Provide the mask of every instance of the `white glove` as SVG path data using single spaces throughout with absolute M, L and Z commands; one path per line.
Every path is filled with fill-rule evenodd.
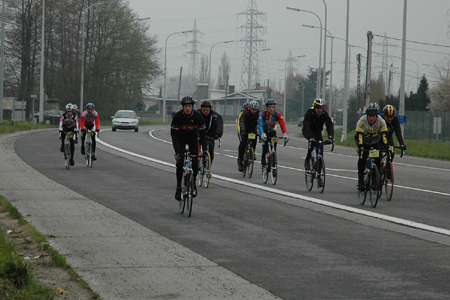
M 287 133 L 284 133 L 283 136 L 283 138 L 286 144 L 287 142 L 288 144 L 289 138 L 288 136 Z
M 264 143 L 266 142 L 267 138 L 266 134 L 264 132 L 262 133 L 261 134 L 261 142 Z

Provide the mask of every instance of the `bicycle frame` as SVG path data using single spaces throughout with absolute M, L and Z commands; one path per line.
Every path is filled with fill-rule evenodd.
M 360 199 L 360 204 L 364 205 L 368 193 L 370 194 L 370 198 L 371 206 L 375 208 L 381 195 L 382 183 L 382 178 L 378 167 L 375 162 L 376 158 L 380 157 L 380 150 L 371 147 L 370 149 L 363 149 L 359 154 L 360 159 L 363 151 L 369 153 L 364 164 L 365 166 L 364 175 L 364 179 L 365 191 L 358 191 Z
M 71 156 L 70 141 L 74 136 L 74 132 L 70 131 L 72 132 L 66 132 L 65 134 L 64 149 L 65 167 L 67 169 L 71 168 L 70 167 L 70 161 L 72 157 Z
M 92 149 L 92 139 L 94 135 L 95 137 L 95 130 L 91 129 L 87 129 L 86 131 L 85 138 L 85 159 L 87 167 L 91 167 L 92 169 L 92 154 L 93 156 Z
M 198 158 L 198 155 L 193 155 L 190 153 L 188 145 L 185 146 L 185 151 L 184 155 L 180 156 L 180 160 L 182 158 L 184 159 L 183 172 L 183 178 L 184 184 L 182 188 L 182 199 L 179 203 L 180 213 L 183 214 L 186 208 L 188 216 L 190 218 L 192 211 L 193 197 L 194 179 L 194 174 L 192 166 L 194 159 Z
M 322 141 L 315 141 L 316 145 L 312 148 L 312 141 L 308 139 L 308 150 L 312 149 L 311 154 L 313 151 L 316 155 L 311 155 L 311 170 L 305 170 L 304 174 L 306 185 L 308 190 L 311 191 L 314 185 L 314 179 L 318 180 L 317 181 L 317 188 L 323 193 L 325 186 L 325 164 L 323 156 L 323 146 L 328 144 L 330 144 Z M 334 141 L 330 143 L 332 144 L 331 153 L 334 149 Z
M 257 134 L 255 133 L 248 133 L 247 136 L 247 142 L 246 146 L 242 163 L 243 163 L 243 169 L 242 173 L 244 178 L 248 173 L 248 177 L 251 178 L 253 173 L 254 161 L 254 156 L 255 152 L 253 146 L 253 141 L 257 139 L 256 138 Z

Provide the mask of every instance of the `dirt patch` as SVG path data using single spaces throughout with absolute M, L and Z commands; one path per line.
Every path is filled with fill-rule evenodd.
M 91 295 L 90 289 L 84 287 L 78 282 L 73 279 L 68 269 L 55 264 L 49 252 L 45 251 L 42 246 L 32 239 L 31 236 L 27 236 L 24 225 L 19 224 L 17 220 L 11 219 L 8 213 L 0 213 L 0 229 L 5 233 L 6 237 L 16 245 L 17 253 L 32 266 L 33 273 L 36 279 L 46 285 L 55 291 L 55 299 L 79 300 L 84 299 L 93 299 Z

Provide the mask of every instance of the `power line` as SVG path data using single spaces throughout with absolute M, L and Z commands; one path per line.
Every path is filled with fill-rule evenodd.
M 429 43 L 421 42 L 406 40 L 406 42 L 420 44 L 424 45 L 433 46 L 441 47 L 450 48 L 450 46 L 445 45 L 433 44 Z M 391 39 L 401 41 L 403 40 L 398 38 L 388 37 L 386 36 L 387 39 Z M 373 36 L 382 37 L 384 38 L 385 36 L 378 35 L 374 34 Z

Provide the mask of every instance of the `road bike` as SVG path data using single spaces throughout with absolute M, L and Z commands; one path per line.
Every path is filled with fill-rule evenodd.
M 70 168 L 70 162 L 72 158 L 71 153 L 70 144 L 70 140 L 73 139 L 74 135 L 74 132 L 70 131 L 65 133 L 64 144 L 64 154 L 65 164 L 65 168 L 68 169 Z
M 401 152 L 400 157 L 402 157 L 404 153 L 404 149 L 402 147 L 396 146 L 390 146 L 390 152 L 389 154 L 385 153 L 384 154 L 383 153 L 381 167 L 382 165 L 381 171 L 382 189 L 384 185 L 384 191 L 387 202 L 388 201 L 392 200 L 394 185 L 394 172 L 392 160 L 392 153 L 394 153 L 395 149 L 401 149 Z
M 207 144 L 207 148 L 206 155 L 202 156 L 200 165 L 199 169 L 198 178 L 197 177 L 199 187 L 200 187 L 204 184 L 205 188 L 209 187 L 210 180 L 212 175 L 211 170 L 211 156 L 209 151 L 209 147 L 210 143 L 214 141 L 214 139 L 210 137 L 207 137 L 208 141 Z M 219 138 L 218 141 L 218 146 L 220 149 L 221 143 L 221 138 Z
M 189 146 L 187 144 L 185 147 L 185 154 L 179 157 L 184 159 L 183 174 L 182 198 L 183 199 L 179 201 L 179 205 L 180 213 L 183 214 L 185 210 L 189 218 L 192 212 L 193 198 L 194 198 L 193 194 L 194 186 L 194 175 L 192 166 L 195 159 L 196 162 L 198 155 L 192 155 L 189 150 Z
M 315 145 L 312 149 L 311 153 L 315 153 L 315 157 L 314 155 L 311 156 L 311 160 L 310 162 L 311 168 L 308 170 L 305 169 L 304 176 L 306 184 L 308 191 L 311 191 L 314 185 L 314 180 L 318 181 L 317 182 L 317 188 L 322 194 L 325 187 L 326 172 L 325 171 L 325 164 L 323 156 L 323 146 L 330 144 L 332 145 L 331 152 L 334 150 L 334 140 L 331 142 L 315 141 Z M 311 144 L 312 144 L 311 140 L 308 140 L 308 149 L 311 149 Z
M 242 166 L 243 168 L 242 172 L 244 178 L 248 173 L 248 178 L 251 178 L 253 173 L 255 156 L 255 151 L 253 147 L 253 142 L 256 138 L 256 134 L 254 133 L 248 133 L 247 138 L 247 142 L 244 155 L 242 162 Z
M 270 174 L 271 181 L 273 185 L 275 185 L 277 181 L 277 172 L 278 170 L 276 150 L 278 141 L 279 143 L 279 138 L 277 137 L 271 137 L 268 141 L 268 150 L 266 154 L 266 164 L 262 166 L 262 178 L 264 183 L 267 183 Z M 286 144 L 286 141 L 285 141 L 283 146 L 287 145 Z
M 381 196 L 382 184 L 382 180 L 380 172 L 375 162 L 376 158 L 380 157 L 380 150 L 372 148 L 368 149 L 364 149 L 358 153 L 361 158 L 362 152 L 369 152 L 365 163 L 364 178 L 364 190 L 362 191 L 358 188 L 358 195 L 361 205 L 364 205 L 368 193 L 370 199 L 371 205 L 374 209 L 377 206 L 378 200 Z
M 85 146 L 85 159 L 87 167 L 91 167 L 92 168 L 93 161 L 92 160 L 93 151 L 92 146 L 93 138 L 95 138 L 95 130 L 93 129 L 86 129 Z

